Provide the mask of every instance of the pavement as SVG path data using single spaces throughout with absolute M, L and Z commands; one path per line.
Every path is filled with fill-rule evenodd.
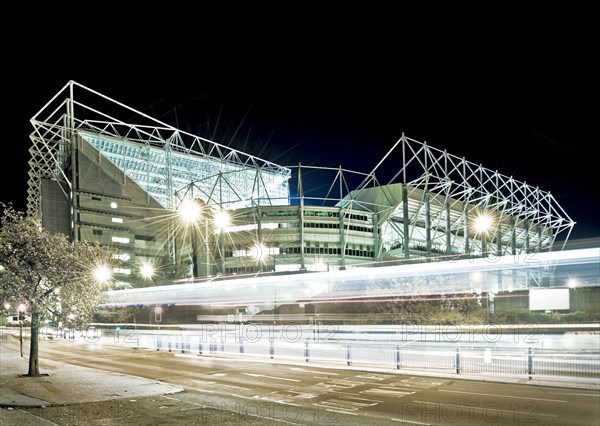
M 22 376 L 28 372 L 28 356 L 21 357 L 19 352 L 6 347 L 6 345 L 0 345 L 0 425 L 21 425 L 30 423 L 46 425 L 55 424 L 28 413 L 20 408 L 40 408 L 97 402 L 125 398 L 130 399 L 175 393 L 183 391 L 181 387 L 145 378 L 84 367 L 43 359 L 39 360 L 41 377 Z

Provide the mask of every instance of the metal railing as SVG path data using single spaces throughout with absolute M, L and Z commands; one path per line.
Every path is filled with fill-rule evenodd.
M 400 344 L 393 342 L 366 342 L 318 340 L 307 338 L 290 341 L 267 337 L 254 340 L 245 340 L 233 335 L 208 336 L 188 331 L 180 332 L 153 332 L 149 329 L 135 332 L 136 339 L 132 339 L 132 346 L 149 349 L 177 351 L 207 355 L 249 356 L 310 362 L 328 362 L 370 366 L 400 370 L 421 370 L 459 374 L 505 375 L 533 378 L 572 378 L 597 380 L 600 384 L 600 352 L 548 349 L 530 347 L 492 347 L 451 345 L 430 343 L 426 344 Z

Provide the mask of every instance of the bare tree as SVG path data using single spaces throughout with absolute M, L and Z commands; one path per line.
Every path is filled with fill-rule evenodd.
M 100 302 L 112 269 L 113 250 L 96 244 L 80 242 L 71 242 L 64 234 L 52 234 L 43 228 L 35 219 L 15 210 L 12 206 L 1 203 L 3 214 L 0 220 L 0 300 L 13 306 L 24 304 L 31 319 L 31 334 L 28 376 L 39 376 L 38 343 L 38 336 L 43 319 L 50 315 L 57 320 L 79 325 L 89 323 L 97 306 Z

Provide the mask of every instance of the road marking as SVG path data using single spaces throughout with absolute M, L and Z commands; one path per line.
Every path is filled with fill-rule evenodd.
M 541 401 L 558 402 L 563 403 L 567 403 L 567 401 L 541 398 L 527 397 L 514 396 L 494 394 L 483 393 L 469 392 L 461 391 L 443 390 L 439 389 L 438 391 L 440 392 L 455 393 L 485 396 L 500 397 L 509 398 L 524 399 Z
M 225 387 L 237 389 L 246 390 L 251 390 L 250 388 L 233 385 L 226 384 L 222 383 L 218 383 L 218 387 Z M 190 380 L 192 381 L 202 385 L 211 384 L 216 384 L 217 382 L 202 381 L 193 379 Z
M 397 396 L 402 397 L 407 395 L 411 395 L 417 392 L 406 392 L 388 388 L 373 388 L 371 389 L 366 390 L 359 392 L 362 394 L 371 394 L 387 396 Z
M 425 423 L 416 421 L 402 420 L 404 419 L 391 418 L 391 420 L 399 422 L 414 424 L 425 425 L 430 426 L 430 424 L 429 423 Z
M 356 378 L 372 380 L 379 381 L 383 381 L 389 379 L 388 375 L 381 374 L 377 374 L 373 373 L 374 374 L 363 374 L 355 376 L 354 377 Z
M 355 412 L 362 408 L 366 408 L 374 406 L 379 404 L 378 401 L 352 397 L 350 398 L 331 399 L 315 404 L 316 405 L 322 407 L 329 411 L 334 411 L 343 413 L 348 414 L 356 414 Z
M 299 382 L 302 380 L 297 379 L 293 379 L 280 377 L 264 375 L 263 374 L 249 373 L 242 373 L 242 374 L 254 377 L 260 377 L 278 380 L 291 381 L 295 382 Z
M 322 382 L 308 386 L 307 389 L 318 389 L 322 394 L 324 390 L 325 391 L 333 391 L 345 389 L 350 389 L 359 386 L 367 384 L 366 382 L 359 382 L 342 379 L 335 379 L 327 382 Z
M 576 393 L 558 392 L 551 392 L 549 393 L 563 395 L 583 396 L 600 397 L 600 394 L 582 393 Z
M 287 400 L 281 399 L 276 399 L 271 397 L 255 395 L 254 398 L 255 400 L 266 401 L 267 401 L 284 405 L 288 405 L 292 406 L 301 407 L 301 406 L 302 405 L 293 403 Z
M 448 404 L 443 404 L 426 401 L 414 400 L 413 403 L 420 403 L 433 405 L 440 406 L 452 407 L 465 408 L 472 410 L 478 408 L 482 410 L 486 409 L 486 407 L 473 405 L 469 406 L 470 405 Z M 525 412 L 524 411 L 506 410 L 495 408 L 494 407 L 494 411 L 505 412 L 513 414 L 536 415 L 540 416 L 553 417 L 558 417 L 558 415 L 553 414 L 537 413 L 529 411 Z
M 176 398 L 170 397 L 162 396 L 163 398 L 181 402 L 182 403 L 200 407 L 203 408 L 207 407 L 206 404 L 199 404 L 194 402 Z M 259 414 L 255 414 L 250 412 L 245 412 L 243 416 L 249 416 L 261 419 L 264 419 L 272 421 L 274 417 L 270 416 L 263 416 Z M 277 421 L 283 423 L 301 426 L 301 424 L 296 423 L 286 420 L 283 418 L 277 418 Z M 215 405 L 215 406 L 212 405 L 208 408 L 220 410 L 229 413 L 232 411 L 220 407 Z M 184 411 L 183 409 L 178 411 Z
M 327 372 L 325 372 L 321 370 L 309 370 L 302 368 L 291 368 L 292 371 L 297 371 L 313 373 L 319 374 L 336 375 L 336 376 L 340 374 L 339 373 Z
M 311 393 L 305 393 L 292 390 L 288 390 L 284 391 L 275 391 L 270 394 L 272 398 L 276 396 L 283 400 L 288 400 L 309 399 L 316 398 L 318 395 Z

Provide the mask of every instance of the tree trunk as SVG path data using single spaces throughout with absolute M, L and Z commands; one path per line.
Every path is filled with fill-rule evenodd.
M 29 368 L 27 376 L 35 377 L 40 376 L 39 368 L 38 349 L 39 322 L 39 315 L 36 310 L 32 309 L 31 316 L 31 325 L 30 329 L 31 333 L 30 342 Z

